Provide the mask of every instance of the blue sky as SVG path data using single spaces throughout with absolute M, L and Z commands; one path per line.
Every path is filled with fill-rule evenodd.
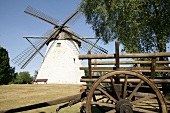
M 59 24 L 60 24 L 70 15 L 76 10 L 80 2 L 80 0 L 0 0 L 0 16 L 1 14 L 0 21 L 0 45 L 5 48 L 6 48 L 9 54 L 10 60 L 11 60 L 29 46 L 30 46 L 30 43 L 25 39 L 21 37 L 26 36 L 39 36 L 43 35 L 46 31 L 53 29 L 54 26 L 50 24 L 39 19 L 24 13 L 24 11 L 28 5 L 30 5 L 35 8 L 59 20 Z M 82 17 L 73 25 L 68 25 L 72 30 L 82 36 L 95 36 L 94 33 L 90 27 L 91 26 L 86 24 L 84 16 L 80 16 Z M 42 59 L 41 57 L 38 53 L 35 58 L 31 61 L 25 69 L 21 69 L 16 65 L 12 62 L 10 62 L 11 67 L 15 67 L 17 72 L 24 71 L 29 71 L 31 75 L 33 75 L 35 70 L 38 70 L 40 66 Z M 98 44 L 107 49 L 110 48 L 109 53 L 114 53 L 113 46 L 114 48 L 114 43 L 108 45 L 104 45 L 102 42 L 98 42 Z M 41 53 L 45 52 L 45 47 L 44 50 L 40 50 L 43 52 Z
M 0 46 L 6 48 L 9 54 L 10 60 L 11 60 L 29 46 L 30 46 L 30 43 L 25 39 L 21 37 L 26 36 L 39 36 L 43 35 L 46 31 L 53 29 L 53 27 L 55 27 L 48 23 L 24 13 L 24 11 L 28 5 L 30 5 L 35 8 L 59 20 L 59 24 L 60 24 L 71 14 L 76 10 L 81 0 L 0 0 Z M 93 30 L 89 27 L 91 26 L 86 24 L 84 16 L 83 16 L 73 25 L 68 25 L 72 30 L 82 36 L 95 36 Z M 33 75 L 35 70 L 39 70 L 40 65 L 42 60 L 41 56 L 38 53 L 35 58 L 31 61 L 25 69 L 21 69 L 16 65 L 11 62 L 10 63 L 12 67 L 15 67 L 17 72 L 24 71 L 29 71 L 31 75 Z M 105 45 L 101 42 L 98 42 L 98 46 L 99 45 L 103 47 L 109 51 L 109 53 L 115 53 L 114 50 L 114 42 L 107 44 L 109 45 Z M 45 47 L 42 51 L 42 53 L 45 52 Z M 170 51 L 168 47 L 168 52 L 170 52 Z M 168 46 L 169 47 L 169 43 Z

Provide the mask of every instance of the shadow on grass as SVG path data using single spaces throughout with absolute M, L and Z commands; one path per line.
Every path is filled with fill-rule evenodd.
M 97 106 L 93 106 L 91 107 L 92 113 L 104 113 L 109 111 L 113 109 L 109 107 Z
M 101 107 L 103 106 L 99 107 L 93 106 L 91 107 L 92 113 L 105 113 L 110 111 L 114 109 L 107 107 Z M 159 112 L 159 109 L 148 108 L 144 108 L 143 106 L 139 107 L 134 107 L 137 108 L 138 108 L 143 111 L 150 112 Z M 133 111 L 133 113 L 140 113 L 137 111 Z M 170 109 L 169 108 L 168 113 L 170 113 Z

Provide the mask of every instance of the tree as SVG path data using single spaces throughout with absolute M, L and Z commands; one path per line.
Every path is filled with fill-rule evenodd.
M 120 41 L 123 45 L 126 52 L 135 53 L 133 52 L 139 53 L 148 52 L 146 53 L 153 52 L 166 52 L 166 43 L 168 43 L 170 39 L 170 1 L 168 0 L 113 0 L 82 0 L 82 5 L 83 9 L 82 10 L 85 15 L 87 23 L 92 25 L 92 29 L 94 30 L 97 37 L 102 37 L 102 38 L 105 43 L 109 43 L 108 42 L 116 39 Z M 164 95 L 169 95 L 169 91 L 165 91 Z M 168 58 L 160 57 L 159 60 L 164 60 Z M 162 86 L 166 89 L 168 85 L 169 84 L 165 84 Z
M 124 45 L 124 48 L 126 52 L 151 52 L 155 51 L 164 52 L 166 51 L 166 43 L 169 42 L 170 36 L 170 4 L 169 0 L 151 0 L 147 1 L 143 0 L 96 0 L 98 1 L 90 0 L 83 0 L 82 2 L 83 6 L 83 10 L 82 10 L 85 15 L 87 24 L 92 24 L 92 28 L 95 32 L 96 36 L 101 37 L 102 37 L 104 42 L 107 43 L 112 40 L 117 39 Z
M 9 59 L 8 54 L 8 53 L 5 48 L 0 47 L 0 85 L 5 84 L 9 84 L 7 83 L 11 82 L 15 75 L 15 68 L 10 67 Z
M 26 72 L 19 72 L 16 76 L 15 81 L 14 79 L 14 84 L 29 84 L 33 81 L 33 77 L 30 76 L 29 72 L 25 71 Z
M 19 75 L 21 79 L 23 84 L 27 84 L 32 82 L 31 76 L 30 76 L 29 72 L 20 72 Z
M 35 80 L 38 74 L 38 70 L 35 70 L 33 78 L 33 80 Z
M 17 72 L 17 74 L 14 80 L 13 81 L 14 84 L 23 84 L 23 80 L 19 74 Z

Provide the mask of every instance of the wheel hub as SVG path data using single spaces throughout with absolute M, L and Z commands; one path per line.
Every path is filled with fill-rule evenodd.
M 116 113 L 133 113 L 132 106 L 129 100 L 123 99 L 116 102 Z

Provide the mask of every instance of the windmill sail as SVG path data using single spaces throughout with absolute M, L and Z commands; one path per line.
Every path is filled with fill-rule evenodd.
M 106 54 L 109 52 L 107 50 L 97 45 L 91 41 L 80 36 L 72 31 L 67 29 L 64 29 L 62 30 L 69 34 L 73 36 L 71 37 L 76 40 L 79 40 L 81 43 L 83 48 L 87 50 L 90 50 L 91 48 L 91 52 L 95 54 L 99 53 L 102 54 Z
M 16 64 L 22 68 L 22 69 L 25 68 L 26 65 L 30 62 L 33 57 L 30 59 L 30 58 L 34 52 L 35 53 L 37 50 L 33 47 L 31 46 L 26 49 L 20 54 L 13 59 L 12 62 Z M 45 40 L 43 39 L 37 39 L 34 43 L 33 42 L 34 46 L 38 48 Z M 29 59 L 31 60 L 28 60 Z
M 40 51 L 35 48 L 40 48 L 41 45 L 45 42 L 46 42 L 47 39 L 45 38 L 41 38 L 39 39 L 38 39 L 33 43 L 34 47 L 32 46 L 29 47 L 22 52 L 11 61 L 16 64 L 22 68 L 22 69 L 26 67 L 29 62 L 34 58 L 35 55 L 33 56 L 34 53 L 36 53 L 36 51 Z M 51 34 L 52 31 L 48 31 L 41 37 L 46 37 Z M 33 57 L 31 57 L 32 55 Z
M 47 22 L 53 25 L 58 26 L 58 20 L 40 11 L 30 6 L 28 6 L 24 12 L 28 14 L 38 18 Z

